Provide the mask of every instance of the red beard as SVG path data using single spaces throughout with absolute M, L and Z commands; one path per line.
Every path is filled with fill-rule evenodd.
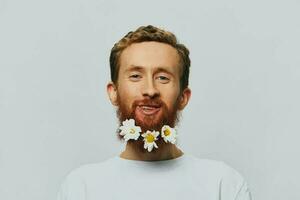
M 153 131 L 153 130 L 161 132 L 161 128 L 165 125 L 169 125 L 170 127 L 174 127 L 179 121 L 179 116 L 178 112 L 179 102 L 178 98 L 172 108 L 169 109 L 163 101 L 159 99 L 150 99 L 138 100 L 134 101 L 130 109 L 124 104 L 121 98 L 118 98 L 118 104 L 119 106 L 117 111 L 117 115 L 121 126 L 122 122 L 128 119 L 135 119 L 135 125 L 141 127 L 143 133 L 148 130 Z M 141 109 L 141 105 L 154 106 L 160 110 L 152 115 L 146 115 L 140 114 L 139 109 Z M 132 143 L 138 151 L 147 152 L 143 147 L 144 142 L 142 137 L 140 136 L 138 140 L 129 140 L 128 143 Z M 159 136 L 156 142 L 160 150 L 164 143 L 163 139 Z M 123 136 L 119 135 L 119 129 L 118 134 L 119 139 L 123 139 Z M 152 149 L 155 150 L 157 149 Z

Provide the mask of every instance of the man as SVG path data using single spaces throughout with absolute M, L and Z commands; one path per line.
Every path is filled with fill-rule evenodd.
M 156 199 L 168 199 L 177 200 L 188 199 L 211 200 L 250 200 L 251 196 L 246 182 L 238 172 L 222 162 L 197 158 L 191 155 L 184 154 L 176 145 L 177 136 L 176 127 L 180 112 L 188 103 L 192 92 L 188 87 L 188 82 L 190 62 L 188 50 L 183 44 L 179 44 L 175 36 L 169 32 L 150 25 L 139 27 L 135 32 L 130 32 L 112 47 L 110 58 L 111 81 L 107 86 L 107 90 L 111 103 L 117 107 L 117 114 L 120 121 L 117 137 L 126 141 L 126 149 L 119 155 L 100 163 L 86 165 L 71 172 L 63 183 L 58 196 L 58 200 L 112 200 L 132 200 L 141 199 L 145 200 Z

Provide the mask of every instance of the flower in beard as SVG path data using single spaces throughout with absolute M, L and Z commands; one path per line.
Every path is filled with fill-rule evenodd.
M 120 128 L 121 132 L 119 134 L 123 136 L 126 142 L 131 139 L 137 140 L 138 139 L 140 135 L 141 129 L 139 126 L 135 126 L 135 120 L 133 119 L 126 119 L 126 120 L 122 122 L 122 126 Z
M 171 142 L 169 143 L 175 144 L 176 142 L 176 140 L 177 134 L 175 129 L 170 127 L 171 126 L 165 125 L 162 127 L 161 134 L 162 137 L 166 143 Z
M 157 144 L 155 142 L 157 139 L 158 134 L 159 136 L 159 132 L 157 131 L 146 131 L 146 133 L 144 133 L 143 132 L 142 137 L 144 137 L 143 142 L 144 140 L 144 148 L 148 150 L 148 152 L 151 152 L 153 148 L 153 147 L 158 148 Z

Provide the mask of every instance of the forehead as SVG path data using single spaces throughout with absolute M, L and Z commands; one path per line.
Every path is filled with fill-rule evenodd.
M 123 51 L 120 57 L 120 67 L 119 72 L 124 71 L 131 66 L 140 66 L 146 69 L 165 68 L 176 73 L 180 71 L 179 67 L 179 63 L 180 59 L 178 53 L 176 49 L 170 45 L 164 43 L 156 42 L 151 41 L 151 42 L 134 43 L 125 49 Z

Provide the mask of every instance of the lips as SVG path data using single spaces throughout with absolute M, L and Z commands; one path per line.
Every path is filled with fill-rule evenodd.
M 141 105 L 137 106 L 137 111 L 145 115 L 153 115 L 160 111 L 161 106 L 159 105 Z

